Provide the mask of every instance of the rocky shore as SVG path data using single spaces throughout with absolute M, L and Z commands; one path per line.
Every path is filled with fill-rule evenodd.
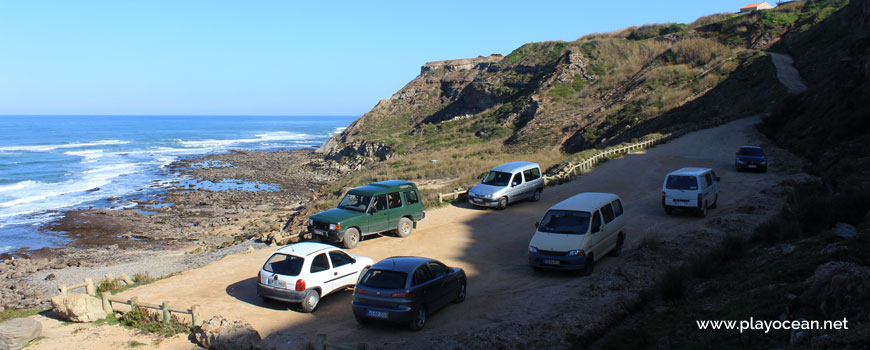
M 1 257 L 0 266 L 0 310 L 45 307 L 59 284 L 76 284 L 88 277 L 99 278 L 107 273 L 115 274 L 143 272 L 158 277 L 198 267 L 223 256 L 244 250 L 249 246 L 261 248 L 278 239 L 282 243 L 295 238 L 300 231 L 299 218 L 293 226 L 294 217 L 317 192 L 320 186 L 337 178 L 341 174 L 324 165 L 322 158 L 311 150 L 286 151 L 235 151 L 176 161 L 169 166 L 170 171 L 181 175 L 178 181 L 162 185 L 167 186 L 147 196 L 132 196 L 128 198 L 109 198 L 110 202 L 132 202 L 137 204 L 122 210 L 102 209 L 73 210 L 65 213 L 61 219 L 44 228 L 49 231 L 70 239 L 70 246 L 65 248 L 48 248 Z

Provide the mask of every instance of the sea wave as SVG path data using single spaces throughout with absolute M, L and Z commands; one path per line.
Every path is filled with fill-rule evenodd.
M 28 145 L 12 146 L 0 147 L 0 151 L 12 152 L 16 151 L 37 152 L 44 152 L 58 149 L 75 148 L 109 145 L 115 145 L 128 144 L 130 141 L 114 140 L 100 140 L 100 141 L 76 143 L 41 145 Z
M 260 134 L 255 134 L 256 138 L 240 139 L 229 139 L 223 140 L 211 139 L 194 141 L 176 140 L 182 145 L 186 147 L 226 147 L 238 144 L 247 143 L 254 143 L 270 141 L 281 141 L 304 140 L 312 137 L 303 133 L 297 133 L 282 131 L 278 132 L 271 132 Z
M 31 186 L 39 183 L 30 180 L 26 180 L 13 184 L 4 186 L 0 186 L 0 192 L 2 192 L 18 190 L 22 189 L 28 186 Z

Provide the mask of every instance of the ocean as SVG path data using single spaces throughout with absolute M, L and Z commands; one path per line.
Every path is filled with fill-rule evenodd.
M 223 152 L 231 149 L 254 150 L 300 149 L 317 147 L 355 120 L 354 116 L 77 116 L 0 116 L 0 254 L 22 248 L 60 247 L 66 243 L 62 236 L 39 230 L 41 226 L 59 218 L 63 211 L 93 206 L 118 209 L 136 205 L 132 203 L 105 201 L 111 197 L 124 197 L 144 190 L 157 192 L 178 177 L 167 169 L 167 165 L 180 158 Z

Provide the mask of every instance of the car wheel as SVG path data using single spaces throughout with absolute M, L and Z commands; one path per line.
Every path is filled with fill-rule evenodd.
M 343 243 L 343 247 L 349 249 L 356 247 L 360 240 L 360 232 L 355 228 L 349 228 L 344 232 Z
M 699 209 L 698 208 L 698 213 L 700 217 L 706 217 L 707 213 L 707 204 L 705 201 Z
M 303 299 L 301 303 L 301 308 L 303 312 L 308 313 L 312 312 L 316 307 L 319 302 L 320 298 L 319 293 L 315 290 L 308 290 L 305 294 Z
M 714 198 L 714 202 L 710 205 L 710 208 L 717 208 L 718 204 L 718 194 L 716 194 Z
M 618 236 L 618 238 L 616 246 L 610 253 L 611 256 L 617 257 L 621 255 L 624 244 L 624 240 L 625 238 L 624 233 Z
M 507 197 L 501 197 L 498 202 L 498 207 L 496 207 L 500 210 L 504 210 L 507 206 L 508 202 Z
M 583 276 L 587 276 L 591 275 L 594 269 L 594 263 L 595 265 L 594 257 L 591 255 L 587 255 L 586 261 L 584 267 L 584 269 L 580 270 L 580 274 Z
M 540 190 L 536 190 L 533 195 L 532 200 L 536 202 L 541 200 L 541 190 L 539 189 Z
M 668 215 L 672 215 L 674 210 L 672 207 L 666 206 L 665 205 L 664 210 L 667 216 Z
M 462 281 L 461 282 L 460 287 L 457 298 L 452 301 L 455 303 L 460 303 L 464 301 L 465 300 L 467 291 L 466 288 L 467 285 L 465 280 L 464 280 Z
M 410 325 L 411 330 L 418 331 L 422 329 L 425 325 L 427 318 L 427 314 L 425 306 L 420 305 L 417 310 L 413 319 Z
M 412 233 L 413 229 L 413 221 L 405 217 L 404 217 L 399 220 L 397 228 L 397 235 L 404 238 L 408 236 Z

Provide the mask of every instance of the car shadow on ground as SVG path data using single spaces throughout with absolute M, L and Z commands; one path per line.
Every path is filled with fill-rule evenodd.
M 265 301 L 257 295 L 257 282 L 255 276 L 247 279 L 233 283 L 227 286 L 225 290 L 227 294 L 242 302 L 261 307 L 277 310 L 282 310 L 287 309 L 289 304 L 275 301 Z

